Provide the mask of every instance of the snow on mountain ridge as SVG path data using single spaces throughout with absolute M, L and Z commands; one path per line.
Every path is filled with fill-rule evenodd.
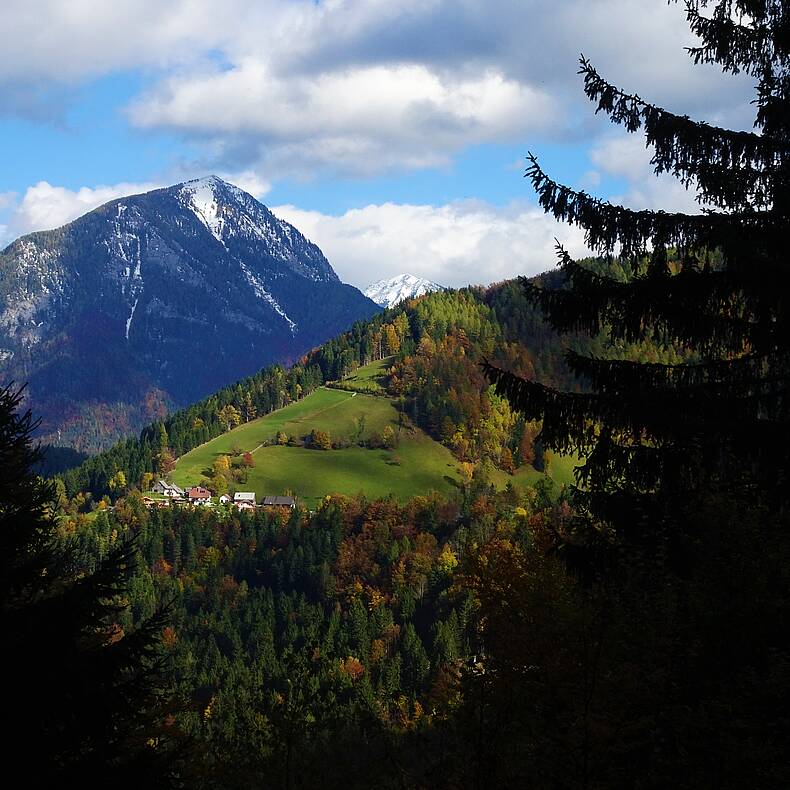
M 378 281 L 372 284 L 362 292 L 373 301 L 386 308 L 392 307 L 405 299 L 413 298 L 435 291 L 446 290 L 443 286 L 423 278 L 410 274 L 402 274 L 391 278 Z
M 179 200 L 229 252 L 233 252 L 233 240 L 254 237 L 265 244 L 271 254 L 290 265 L 301 275 L 315 282 L 326 281 L 339 281 L 318 247 L 307 239 L 291 224 L 275 216 L 268 208 L 247 192 L 215 175 L 211 175 L 181 183 L 164 191 L 175 191 Z
M 57 229 L 20 237 L 0 252 L 0 374 L 5 380 L 27 380 L 31 407 L 44 419 L 39 437 L 95 451 L 162 416 L 162 410 L 187 405 L 272 363 L 288 363 L 379 309 L 354 287 L 342 284 L 321 250 L 295 227 L 277 217 L 253 196 L 213 175 L 111 200 Z
M 215 176 L 206 177 L 186 182 L 181 186 L 181 192 L 188 200 L 190 207 L 197 217 L 220 243 L 224 244 L 222 238 L 223 218 L 218 214 L 219 202 L 215 189 L 220 180 Z

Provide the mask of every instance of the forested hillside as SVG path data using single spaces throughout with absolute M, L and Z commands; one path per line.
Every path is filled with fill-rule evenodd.
M 300 359 L 291 369 L 272 366 L 144 429 L 139 438 L 129 439 L 62 475 L 68 497 L 90 492 L 95 501 L 108 494 L 113 499 L 132 488 L 144 487 L 152 475 L 168 476 L 179 456 L 237 426 L 294 402 L 324 385 L 350 386 L 342 382 L 361 366 L 386 358 L 385 379 L 365 385 L 358 381 L 352 388 L 391 396 L 403 414 L 447 447 L 460 462 L 474 465 L 485 459 L 508 473 L 525 463 L 543 469 L 543 448 L 533 446 L 538 426 L 524 422 L 486 382 L 479 364 L 484 360 L 497 363 L 519 375 L 529 375 L 548 386 L 578 389 L 584 382 L 572 376 L 563 356 L 567 348 L 586 348 L 595 353 L 605 344 L 609 353 L 618 351 L 603 339 L 561 338 L 543 322 L 538 310 L 527 301 L 521 281 L 510 281 L 489 287 L 440 292 L 414 299 L 361 323 Z M 623 348 L 621 353 L 654 362 L 677 360 L 678 353 L 647 343 Z M 605 270 L 623 278 L 628 276 L 617 261 L 588 260 L 591 270 Z M 558 281 L 552 273 L 536 280 Z
M 117 625 L 131 631 L 169 604 L 170 620 L 161 635 L 173 703 L 163 723 L 171 737 L 194 751 L 171 767 L 180 782 L 196 787 L 246 787 L 259 781 L 285 787 L 479 788 L 523 786 L 540 776 L 540 788 L 628 786 L 631 761 L 652 753 L 645 783 L 683 772 L 679 786 L 698 786 L 711 776 L 726 787 L 722 763 L 697 736 L 700 728 L 734 746 L 740 726 L 721 704 L 727 670 L 717 673 L 711 647 L 686 635 L 724 631 L 731 616 L 753 639 L 773 582 L 784 583 L 787 568 L 756 551 L 749 519 L 707 567 L 690 547 L 684 555 L 699 570 L 690 608 L 682 566 L 655 576 L 653 556 L 627 579 L 595 569 L 581 543 L 576 496 L 543 475 L 522 483 L 518 467 L 551 467 L 552 459 L 538 441 L 539 424 L 527 422 L 493 391 L 480 370 L 484 359 L 548 384 L 586 394 L 585 382 L 571 377 L 564 355 L 569 350 L 663 363 L 693 358 L 647 340 L 629 346 L 570 334 L 561 342 L 528 303 L 523 282 L 432 294 L 380 315 L 306 355 L 292 369 L 269 368 L 173 416 L 62 476 L 59 536 L 80 548 L 77 565 L 89 571 L 115 546 L 133 538 L 139 560 Z M 298 401 L 323 386 L 351 391 L 320 393 L 350 403 L 354 392 L 397 405 L 401 415 L 447 447 L 465 473 L 447 493 L 379 500 L 371 496 L 325 496 L 313 509 L 238 511 L 230 507 L 148 509 L 139 492 L 155 474 L 168 475 L 177 457 L 217 436 L 230 443 L 234 426 Z M 778 777 L 781 745 L 770 738 L 739 760 L 739 773 Z M 722 520 L 723 504 L 699 503 L 697 528 L 711 535 Z M 740 601 L 726 609 L 717 605 L 723 582 L 719 572 L 738 556 L 742 565 L 724 584 Z M 655 731 L 666 737 L 685 742 L 684 769 L 677 769 L 675 745 L 655 755 Z M 760 683 L 755 675 L 732 693 L 741 708 Z M 617 262 L 588 261 L 589 268 L 628 280 Z M 683 665 L 684 684 L 666 689 L 667 664 Z M 702 694 L 690 719 L 686 710 L 692 689 Z M 725 518 L 739 521 L 742 504 L 735 498 Z M 333 435 L 322 452 L 329 454 L 348 437 Z M 563 279 L 549 274 L 541 281 L 562 289 Z M 510 482 L 498 491 L 492 476 L 503 475 Z
M 482 378 L 478 362 L 492 357 L 521 371 L 532 370 L 548 383 L 570 382 L 558 337 L 546 328 L 534 310 L 527 307 L 519 282 L 510 282 L 488 288 L 435 293 L 355 324 L 351 330 L 308 354 L 289 369 L 272 366 L 144 429 L 139 438 L 126 440 L 62 476 L 68 496 L 89 491 L 96 500 L 108 494 L 114 498 L 132 487 L 141 487 L 145 473 L 167 476 L 176 458 L 233 427 L 296 401 L 325 383 L 339 381 L 366 363 L 388 357 L 385 390 L 411 419 L 453 450 L 460 461 L 475 463 L 488 456 L 497 465 L 511 466 L 511 461 L 501 455 L 506 444 L 515 464 L 532 461 L 531 440 L 534 430 L 522 424 Z
M 63 519 L 60 530 L 76 541 L 80 564 L 89 570 L 132 534 L 141 559 L 128 591 L 129 608 L 119 624 L 129 630 L 170 602 L 170 620 L 161 635 L 176 704 L 168 721 L 171 734 L 190 743 L 190 757 L 177 767 L 179 780 L 192 787 L 247 787 L 263 781 L 276 787 L 370 787 L 461 786 L 484 765 L 501 734 L 498 727 L 479 730 L 479 715 L 489 717 L 489 701 L 480 709 L 475 692 L 466 703 L 461 689 L 475 683 L 475 658 L 483 649 L 480 589 L 466 581 L 471 557 L 489 545 L 492 558 L 503 542 L 515 552 L 526 551 L 534 533 L 568 517 L 567 505 L 554 505 L 547 487 L 494 494 L 484 478 L 476 476 L 452 502 L 436 497 L 417 497 L 408 503 L 329 497 L 315 514 L 259 512 L 253 515 L 225 509 L 183 508 L 147 511 L 137 493 L 120 500 L 115 510 L 88 521 L 82 515 Z M 506 777 L 518 764 L 511 760 L 500 774 Z
M 332 2 L 244 3 L 221 19 L 207 0 L 171 4 L 132 3 L 97 15 L 89 3 L 59 4 L 37 18 L 23 2 L 3 7 L 9 164 L 0 196 L 0 235 L 26 233 L 0 252 L 0 374 L 17 383 L 0 383 L 0 616 L 4 776 L 9 786 L 125 790 L 775 790 L 790 786 L 790 190 L 790 1 L 698 0 L 631 3 Z M 239 180 L 328 247 L 344 277 L 359 284 L 409 268 L 453 286 L 488 281 L 453 291 L 404 274 L 372 287 L 377 303 L 341 282 L 316 244 L 242 190 L 214 176 L 130 196 L 148 180 L 208 166 Z M 620 127 L 613 133 L 582 117 L 567 87 L 575 71 L 594 114 Z M 540 276 L 490 283 L 550 263 L 544 234 L 556 226 L 556 267 Z M 527 180 L 514 176 L 512 143 L 523 134 Z M 674 46 L 692 57 L 688 73 L 671 58 Z M 61 445 L 46 459 L 37 441 Z

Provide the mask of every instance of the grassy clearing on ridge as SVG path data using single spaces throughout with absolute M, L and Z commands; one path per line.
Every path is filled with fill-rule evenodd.
M 265 442 L 272 442 L 278 430 L 300 439 L 314 429 L 328 431 L 332 438 L 353 439 L 363 421 L 362 438 L 367 439 L 389 424 L 398 433 L 398 413 L 389 399 L 344 391 L 322 388 L 296 403 L 239 427 L 191 451 L 180 458 L 172 476 L 174 482 L 181 486 L 197 483 L 210 469 L 216 456 L 230 453 L 234 446 L 252 452 L 256 464 L 242 488 L 258 495 L 293 493 L 311 507 L 326 494 L 337 493 L 351 495 L 361 492 L 372 498 L 392 494 L 404 501 L 415 495 L 435 490 L 445 495 L 454 490 L 459 479 L 458 464 L 449 451 L 417 428 L 400 430 L 399 446 L 391 450 L 361 448 L 356 446 L 343 449 L 323 451 L 287 446 L 261 446 Z
M 231 454 L 234 447 L 252 453 L 255 463 L 242 490 L 255 491 L 258 496 L 292 493 L 311 508 L 325 495 L 335 493 L 353 495 L 362 492 L 371 499 L 392 494 L 402 502 L 416 495 L 437 491 L 446 496 L 455 491 L 461 478 L 459 463 L 446 448 L 418 428 L 398 429 L 399 415 L 391 399 L 362 393 L 367 388 L 383 393 L 380 381 L 392 363 L 392 356 L 360 368 L 338 384 L 349 389 L 320 388 L 300 401 L 238 427 L 180 457 L 172 476 L 173 482 L 182 486 L 196 484 L 210 472 L 214 460 L 220 455 Z M 314 429 L 328 432 L 333 440 L 344 439 L 355 446 L 327 451 L 312 450 L 299 446 L 276 446 L 275 439 L 278 430 L 300 441 Z M 500 490 L 510 482 L 521 487 L 533 485 L 546 475 L 524 465 L 512 476 L 498 469 L 493 472 L 492 481 Z M 557 489 L 573 481 L 574 458 L 553 456 L 547 470 Z M 361 448 L 356 442 L 380 433 L 388 424 L 399 436 L 398 446 L 391 450 Z

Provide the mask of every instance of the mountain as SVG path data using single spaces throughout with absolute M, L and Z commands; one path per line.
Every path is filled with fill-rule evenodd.
M 32 233 L 15 241 L 0 253 L 0 379 L 28 382 L 28 405 L 42 417 L 41 439 L 91 452 L 180 406 L 185 405 L 274 361 L 287 363 L 380 308 L 355 288 L 341 283 L 319 248 L 246 192 L 213 176 L 110 202 L 56 230 Z
M 402 274 L 392 278 L 378 281 L 366 288 L 364 294 L 379 305 L 389 308 L 408 298 L 412 298 L 432 292 L 444 290 L 444 287 L 425 279 L 409 274 Z

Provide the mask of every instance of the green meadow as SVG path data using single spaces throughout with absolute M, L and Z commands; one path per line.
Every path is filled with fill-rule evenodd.
M 333 384 L 335 386 L 354 391 L 385 393 L 381 381 L 387 376 L 389 368 L 392 366 L 395 356 L 389 356 L 359 368 L 341 381 Z
M 340 390 L 322 388 L 296 403 L 239 427 L 191 451 L 180 458 L 172 476 L 174 482 L 181 486 L 197 483 L 210 469 L 216 456 L 230 453 L 233 447 L 252 452 L 255 463 L 243 488 L 259 495 L 292 493 L 310 507 L 327 494 L 338 493 L 352 495 L 361 492 L 372 498 L 391 494 L 402 500 L 434 490 L 446 494 L 454 489 L 460 477 L 457 462 L 447 449 L 416 428 L 402 428 L 397 448 L 390 450 L 353 447 L 325 451 L 272 444 L 278 430 L 300 439 L 315 429 L 329 432 L 332 438 L 350 439 L 358 434 L 366 440 L 389 424 L 398 434 L 398 414 L 390 399 Z
M 255 463 L 242 489 L 256 492 L 258 499 L 265 495 L 291 494 L 311 508 L 327 494 L 353 495 L 361 492 L 372 499 L 392 495 L 402 501 L 434 490 L 446 496 L 457 488 L 461 475 L 458 462 L 447 449 L 416 427 L 398 428 L 398 413 L 391 399 L 347 390 L 320 388 L 300 401 L 238 427 L 180 457 L 172 476 L 173 482 L 183 487 L 197 483 L 210 472 L 214 460 L 220 455 L 231 454 L 234 449 L 252 453 Z M 344 439 L 355 445 L 346 448 L 321 451 L 298 446 L 279 446 L 274 441 L 279 431 L 300 441 L 314 429 L 328 432 L 333 440 Z M 389 365 L 386 359 L 362 368 L 341 384 L 363 388 L 377 383 Z M 522 486 L 535 483 L 545 476 L 531 467 L 521 467 L 512 477 L 500 470 L 493 471 L 492 483 L 503 489 L 509 481 Z M 355 442 L 381 432 L 389 424 L 398 436 L 398 446 L 390 450 L 361 448 Z M 560 485 L 571 482 L 574 459 L 553 456 L 549 469 L 550 476 Z

